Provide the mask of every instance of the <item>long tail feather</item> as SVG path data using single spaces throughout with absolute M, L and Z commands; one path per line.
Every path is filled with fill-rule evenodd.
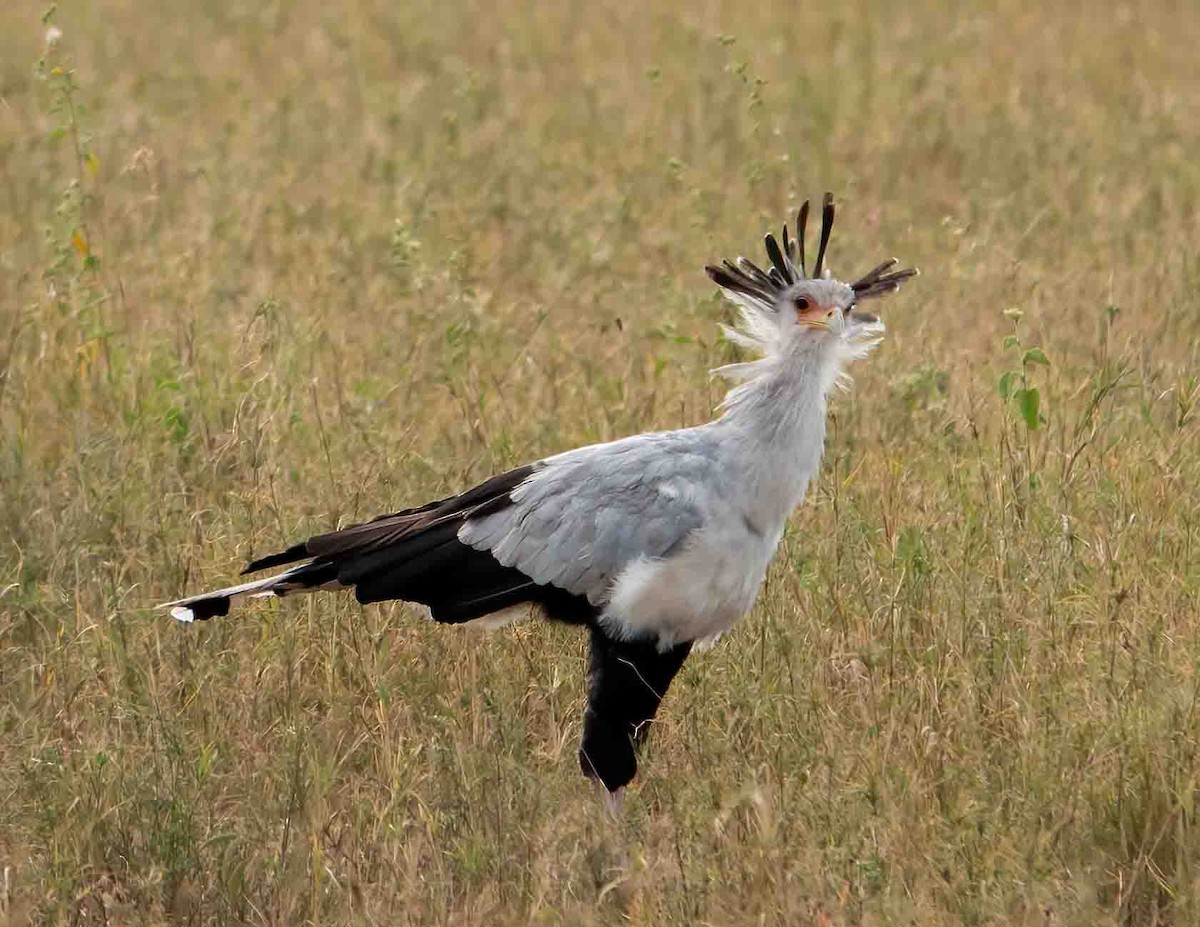
M 337 587 L 336 570 L 329 565 L 309 563 L 296 567 L 277 575 L 165 603 L 158 607 L 170 609 L 171 616 L 181 622 L 188 623 L 228 614 L 232 603 L 242 597 L 282 596 L 297 591 Z

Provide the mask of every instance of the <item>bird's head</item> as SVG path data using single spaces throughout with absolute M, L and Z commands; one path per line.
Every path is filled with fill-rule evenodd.
M 792 349 L 823 344 L 850 357 L 859 356 L 877 341 L 884 328 L 877 316 L 860 308 L 860 303 L 898 290 L 901 283 L 918 273 L 915 269 L 895 269 L 896 259 L 886 260 L 851 284 L 834 279 L 823 265 L 835 215 L 832 193 L 824 197 L 819 245 L 810 273 L 805 262 L 805 234 L 809 209 L 807 200 L 801 207 L 797 216 L 795 240 L 784 225 L 780 241 L 769 233 L 764 239 L 770 266 L 766 271 L 745 257 L 704 268 L 710 277 L 741 310 L 742 326 L 738 329 L 725 328 L 726 334 L 734 343 L 760 351 L 769 359 L 790 353 Z M 734 365 L 726 370 L 741 379 L 756 372 L 747 365 Z
M 857 310 L 853 288 L 848 285 L 832 279 L 802 279 L 786 287 L 776 299 L 775 312 L 778 324 L 791 338 L 830 339 L 841 336 L 850 325 L 879 321 L 875 316 L 866 315 Z

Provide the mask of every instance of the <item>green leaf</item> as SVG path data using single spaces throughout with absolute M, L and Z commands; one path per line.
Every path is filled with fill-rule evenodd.
M 1039 413 L 1040 401 L 1039 391 L 1035 388 L 1023 388 L 1018 390 L 1013 394 L 1013 398 L 1029 430 L 1035 430 L 1039 427 L 1040 417 Z
M 1031 347 L 1025 353 L 1023 359 L 1023 364 L 1038 364 L 1050 366 L 1050 362 L 1040 347 Z
M 921 529 L 915 526 L 906 526 L 901 529 L 897 542 L 896 551 L 897 558 L 907 568 L 911 575 L 920 577 L 926 575 L 930 570 L 931 564 L 928 547 Z
M 1019 338 L 1014 334 L 1009 334 L 1004 338 L 1003 345 L 1004 349 L 1006 350 L 1019 347 Z
M 163 420 L 164 425 L 171 439 L 177 443 L 182 442 L 187 436 L 189 432 L 189 424 L 185 413 L 177 406 L 170 406 L 164 415 Z
M 1004 373 L 1001 377 L 998 384 L 998 390 L 999 394 L 1005 401 L 1009 400 L 1012 395 L 1014 379 L 1020 376 L 1020 371 L 1011 370 Z

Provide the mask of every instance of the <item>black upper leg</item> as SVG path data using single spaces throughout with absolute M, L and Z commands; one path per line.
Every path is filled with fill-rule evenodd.
M 611 792 L 633 780 L 637 767 L 636 749 L 647 736 L 651 722 L 671 682 L 691 650 L 691 641 L 661 652 L 654 640 L 617 641 L 608 637 L 598 626 L 590 629 L 588 706 L 585 713 L 583 739 L 580 751 L 580 763 L 584 774 L 597 779 Z

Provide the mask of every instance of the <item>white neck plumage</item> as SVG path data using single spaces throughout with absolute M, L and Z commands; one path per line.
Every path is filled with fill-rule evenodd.
M 798 345 L 785 352 L 746 365 L 738 372 L 753 374 L 727 394 L 722 404 L 723 414 L 712 426 L 732 433 L 728 445 L 739 473 L 739 492 L 744 492 L 748 514 L 766 530 L 781 530 L 788 515 L 802 499 L 808 485 L 819 468 L 825 438 L 827 395 L 842 373 L 843 358 L 836 345 L 827 342 Z

